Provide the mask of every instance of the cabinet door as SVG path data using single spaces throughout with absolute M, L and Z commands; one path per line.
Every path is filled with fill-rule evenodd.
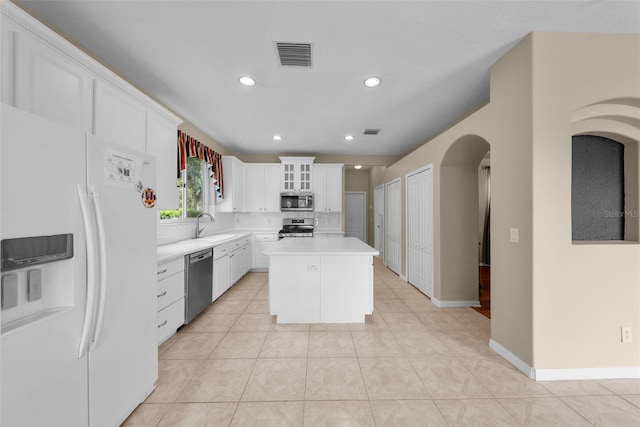
M 315 165 L 313 169 L 313 180 L 314 202 L 314 211 L 319 212 L 326 212 L 327 202 L 326 191 L 327 193 L 326 185 L 327 167 L 323 166 Z
M 296 191 L 296 167 L 295 163 L 289 162 L 282 162 L 282 173 L 283 171 L 282 180 L 282 189 L 285 191 Z
M 214 261 L 213 284 L 212 301 L 213 301 L 222 295 L 229 287 L 230 277 L 230 273 L 229 269 L 230 263 L 228 255 L 218 259 Z
M 146 153 L 156 157 L 156 187 L 157 196 L 156 207 L 160 210 L 176 209 L 178 206 L 178 194 L 176 169 L 177 159 L 177 127 L 171 123 L 168 122 L 159 115 L 147 110 L 146 133 Z
M 269 212 L 280 212 L 280 208 L 281 168 L 278 164 L 271 166 L 266 166 L 264 169 L 264 177 L 263 181 L 264 185 L 263 192 L 263 201 L 264 211 Z
M 326 169 L 325 194 L 325 208 L 330 212 L 338 212 L 342 210 L 342 195 L 343 191 L 342 186 L 342 166 L 331 166 Z
M 246 274 L 252 267 L 252 244 L 247 244 L 249 245 L 245 245 L 242 249 L 243 253 L 243 264 L 242 275 Z
M 15 90 L 17 108 L 28 111 L 32 113 L 69 126 L 89 132 L 92 130 L 92 76 L 61 53 L 23 33 L 13 33 L 15 40 L 14 44 L 16 61 Z
M 134 99 L 121 91 L 101 81 L 96 81 L 95 88 L 95 123 L 94 134 L 104 139 L 123 145 L 143 153 L 146 147 L 146 109 Z
M 0 79 L 1 83 L 0 90 L 0 102 L 15 107 L 15 77 L 14 73 L 15 67 L 14 61 L 15 57 L 14 51 L 15 45 L 14 40 L 17 40 L 17 31 L 13 26 L 11 21 L 3 16 L 1 16 L 2 20 L 0 26 L 0 43 L 1 48 L 0 55 Z
M 239 263 L 242 263 L 241 254 L 239 257 L 239 252 L 235 251 L 229 255 L 230 267 L 230 274 L 229 287 L 233 286 L 238 279 L 239 269 Z
M 246 212 L 264 212 L 264 202 L 263 204 L 264 197 L 264 168 L 251 165 L 246 165 Z
M 301 191 L 310 191 L 312 187 L 311 185 L 312 179 L 312 163 L 300 163 L 298 166 L 297 176 L 298 178 L 298 184 L 297 188 Z

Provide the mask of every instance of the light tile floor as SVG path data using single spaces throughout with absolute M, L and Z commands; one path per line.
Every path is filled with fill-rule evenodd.
M 159 348 L 159 378 L 156 391 L 125 421 L 124 426 L 409 426 L 415 425 L 444 426 L 640 426 L 640 380 L 567 381 L 537 382 L 530 380 L 489 349 L 490 320 L 471 309 L 439 309 L 413 287 L 402 281 L 375 259 L 374 314 L 363 324 L 278 325 L 268 311 L 267 273 L 249 273 L 188 326 L 182 329 Z

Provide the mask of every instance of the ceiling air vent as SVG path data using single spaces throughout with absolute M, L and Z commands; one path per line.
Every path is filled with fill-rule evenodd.
M 363 133 L 365 135 L 377 135 L 380 131 L 382 129 L 365 129 Z
M 311 43 L 278 42 L 276 42 L 280 63 L 283 66 L 306 67 L 312 67 L 311 54 Z

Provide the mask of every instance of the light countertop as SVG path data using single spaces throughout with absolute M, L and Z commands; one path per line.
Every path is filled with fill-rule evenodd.
M 370 255 L 372 256 L 379 255 L 379 251 L 354 237 L 324 237 L 302 238 L 290 237 L 281 240 L 264 251 L 264 255 Z
M 182 241 L 160 246 L 157 247 L 157 262 L 160 263 L 183 257 L 186 255 L 206 249 L 216 247 L 235 240 L 252 235 L 252 232 L 242 232 L 233 232 L 222 234 L 205 236 L 198 239 L 191 239 Z

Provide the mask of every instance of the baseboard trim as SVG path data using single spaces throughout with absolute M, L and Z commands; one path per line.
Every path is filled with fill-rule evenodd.
M 407 276 L 402 274 L 399 274 L 399 277 L 402 281 L 407 282 L 408 282 Z
M 640 379 L 640 367 L 612 367 L 590 368 L 543 369 L 536 369 L 530 366 L 515 355 L 492 339 L 489 339 L 489 347 L 529 378 L 539 381 L 583 380 L 614 379 Z
M 518 357 L 507 349 L 492 339 L 489 339 L 489 347 L 502 357 L 525 375 L 530 378 L 536 380 L 535 370 L 525 362 Z
M 431 301 L 437 306 L 441 308 L 463 308 L 476 307 L 480 307 L 479 301 L 441 301 L 434 297 L 431 297 Z
M 579 368 L 557 369 L 536 369 L 535 372 L 537 382 L 538 381 L 582 380 L 615 379 L 640 379 L 640 367 L 606 367 L 602 368 Z

